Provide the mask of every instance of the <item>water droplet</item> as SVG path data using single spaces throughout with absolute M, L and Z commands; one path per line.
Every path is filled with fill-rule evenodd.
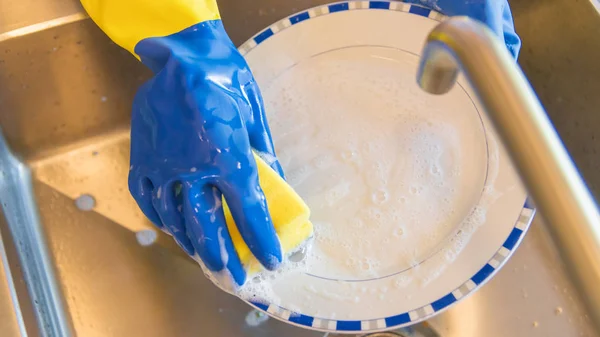
M 288 259 L 292 262 L 299 262 L 303 261 L 306 257 L 306 250 L 307 249 L 303 248 L 299 250 L 290 255 Z
M 269 318 L 264 312 L 256 310 L 251 310 L 247 315 L 245 319 L 246 324 L 251 327 L 256 327 L 262 324 L 268 320 Z
M 94 197 L 88 194 L 84 194 L 75 199 L 75 204 L 78 209 L 84 211 L 91 211 L 95 206 L 95 201 Z
M 343 159 L 347 161 L 350 161 L 356 158 L 357 157 L 357 153 L 355 151 L 351 150 L 347 150 L 341 153 L 342 160 Z
M 394 228 L 393 235 L 395 237 L 400 237 L 404 234 L 404 230 L 401 228 L 396 228 L 395 230 Z
M 372 201 L 377 204 L 381 204 L 386 202 L 388 199 L 388 195 L 387 191 L 383 190 L 378 190 L 372 194 Z
M 138 243 L 142 246 L 149 246 L 155 243 L 158 237 L 157 233 L 155 230 L 149 229 L 145 229 L 147 230 L 143 230 L 136 232 L 136 239 Z

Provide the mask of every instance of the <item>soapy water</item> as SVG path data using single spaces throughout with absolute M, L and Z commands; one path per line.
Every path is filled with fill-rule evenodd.
M 487 160 L 485 140 L 479 115 L 452 111 L 447 101 L 430 96 L 421 91 L 407 74 L 412 74 L 413 64 L 390 61 L 359 52 L 359 47 L 327 53 L 301 63 L 276 79 L 264 92 L 269 121 L 281 163 L 288 175 L 288 181 L 309 205 L 315 229 L 315 246 L 311 256 L 318 256 L 322 259 L 311 267 L 310 273 L 323 278 L 354 280 L 382 277 L 406 269 L 428 257 L 457 231 L 460 224 L 470 213 L 480 197 L 484 185 Z
M 493 181 L 497 158 L 487 156 L 489 150 L 481 121 L 475 109 L 465 110 L 465 106 L 473 107 L 469 97 L 459 88 L 444 96 L 429 96 L 418 88 L 414 79 L 417 57 L 393 49 L 370 47 L 357 47 L 332 51 L 306 60 L 287 70 L 262 90 L 268 117 L 279 160 L 286 173 L 287 181 L 309 205 L 315 230 L 312 246 L 300 261 L 286 261 L 280 271 L 261 273 L 237 294 L 244 299 L 262 299 L 267 303 L 277 304 L 279 297 L 275 288 L 279 280 L 295 273 L 306 273 L 321 279 L 353 281 L 392 277 L 393 287 L 404 287 L 414 281 L 415 274 L 423 285 L 440 275 L 447 264 L 453 261 L 468 242 L 471 235 L 485 221 L 486 205 L 494 199 Z M 437 267 L 408 275 L 402 271 L 415 270 L 426 259 L 438 259 Z M 321 293 L 321 296 L 341 296 L 356 303 L 356 298 L 350 294 Z M 320 292 L 309 287 L 301 290 L 308 293 Z
M 249 280 L 242 288 L 236 288 L 234 293 L 229 289 L 223 289 L 238 296 L 243 299 L 261 302 L 265 304 L 280 304 L 280 297 L 278 296 L 274 286 L 277 280 L 290 274 L 304 271 L 310 269 L 308 263 L 307 252 L 311 252 L 313 248 L 314 238 L 311 238 L 295 250 L 284 257 L 284 261 L 276 271 L 269 271 L 265 270 L 255 275 L 251 275 Z M 297 259 L 298 253 L 303 255 L 303 258 Z

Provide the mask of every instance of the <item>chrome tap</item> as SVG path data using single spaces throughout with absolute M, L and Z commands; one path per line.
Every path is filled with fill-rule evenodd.
M 432 94 L 444 94 L 452 88 L 461 69 L 470 83 L 508 151 L 527 189 L 547 224 L 550 232 L 561 253 L 588 308 L 589 316 L 600 330 L 600 216 L 597 206 L 529 83 L 507 50 L 487 27 L 471 19 L 463 17 L 454 17 L 438 25 L 429 34 L 422 54 L 417 80 L 421 88 Z

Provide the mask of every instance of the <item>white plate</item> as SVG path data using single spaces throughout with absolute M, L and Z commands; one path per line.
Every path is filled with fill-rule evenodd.
M 293 270 L 280 273 L 269 283 L 249 287 L 243 296 L 249 303 L 277 318 L 296 325 L 324 331 L 371 332 L 412 324 L 436 314 L 465 297 L 490 278 L 507 259 L 520 241 L 533 216 L 534 210 L 526 204 L 526 193 L 467 82 L 462 78 L 451 92 L 443 96 L 429 96 L 418 88 L 415 79 L 419 54 L 428 33 L 444 16 L 421 7 L 398 2 L 376 1 L 357 1 L 332 4 L 311 9 L 280 21 L 255 36 L 240 47 L 261 87 L 276 148 L 289 182 L 309 204 L 316 233 L 312 253 Z

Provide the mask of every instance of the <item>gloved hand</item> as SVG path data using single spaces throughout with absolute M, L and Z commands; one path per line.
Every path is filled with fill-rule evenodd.
M 513 21 L 509 5 L 507 0 L 404 0 L 407 2 L 421 5 L 439 12 L 448 16 L 468 16 L 484 23 L 496 33 L 499 38 L 503 41 L 513 56 L 517 58 L 521 46 L 521 42 L 517 34 L 515 33 Z
M 252 149 L 264 154 L 273 169 L 282 174 L 281 168 L 276 158 L 264 112 L 261 94 L 247 64 L 228 37 L 218 16 L 214 0 L 182 0 L 160 1 L 130 0 L 82 0 L 90 15 L 113 40 L 128 49 L 156 74 L 139 89 L 133 104 L 131 132 L 131 165 L 129 177 L 130 191 L 145 215 L 160 228 L 173 236 L 180 246 L 190 255 L 197 254 L 211 271 L 228 271 L 237 285 L 245 283 L 246 276 L 227 229 L 222 206 L 222 194 L 226 200 L 241 235 L 256 258 L 268 269 L 274 270 L 282 260 L 282 250 L 268 211 L 266 201 L 260 186 Z M 135 9 L 136 5 L 145 9 L 138 13 Z M 187 21 L 195 23 L 181 27 Z M 130 19 L 122 13 L 131 13 Z
M 282 259 L 282 252 L 268 212 L 265 198 L 259 184 L 252 148 L 275 157 L 259 89 L 246 63 L 226 34 L 220 20 L 205 22 L 169 37 L 146 39 L 137 44 L 135 51 L 156 75 L 139 89 L 133 104 L 131 135 L 131 169 L 129 179 L 130 191 L 146 215 L 156 224 L 172 235 L 189 254 L 197 253 L 210 270 L 217 271 L 227 268 L 239 286 L 245 281 L 245 274 L 228 233 L 221 203 L 222 193 L 226 199 L 239 230 L 254 255 L 267 269 L 275 269 Z M 281 174 L 281 168 L 275 160 L 271 166 Z M 176 185 L 181 183 L 182 189 L 176 198 Z

